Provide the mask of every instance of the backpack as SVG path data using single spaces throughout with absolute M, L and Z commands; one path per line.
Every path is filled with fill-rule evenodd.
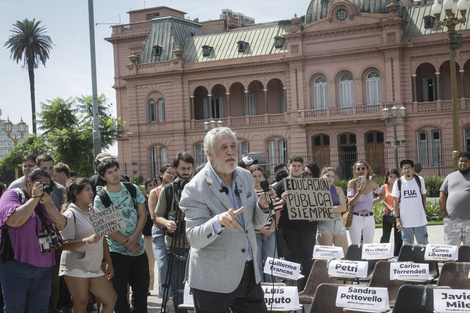
M 426 210 L 426 205 L 424 201 L 424 199 L 421 192 L 421 182 L 418 176 L 419 175 L 413 174 L 413 176 L 416 181 L 419 188 L 419 193 L 421 196 L 422 201 L 424 210 Z M 401 189 L 402 181 L 400 176 L 397 181 L 397 185 L 400 196 L 399 198 L 399 202 L 401 202 Z
M 113 204 L 108 194 L 105 189 L 100 189 L 97 194 L 100 197 L 101 201 L 105 208 L 109 207 Z M 122 182 L 122 183 L 126 188 L 130 194 L 133 200 L 135 209 L 137 209 L 138 205 L 136 203 L 137 192 L 136 188 L 132 183 L 126 182 Z
M 6 226 L 1 228 L 0 252 L 0 264 L 6 262 L 10 261 L 14 259 L 14 252 L 12 247 L 8 229 Z M 26 197 L 22 189 L 18 188 L 14 188 L 15 192 L 17 193 L 18 199 L 22 206 L 26 201 Z

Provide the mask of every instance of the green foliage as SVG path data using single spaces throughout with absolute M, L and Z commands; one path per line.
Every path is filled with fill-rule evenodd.
M 429 201 L 427 201 L 426 206 L 426 217 L 429 223 L 430 222 L 442 222 L 442 218 L 440 212 L 439 205 L 438 201 L 433 202 Z M 381 203 L 377 203 L 379 204 L 374 205 L 373 210 L 375 221 L 376 224 L 380 224 L 381 225 L 383 221 L 382 219 L 383 213 L 383 206 Z
M 20 146 L 15 147 L 3 162 L 5 166 L 12 168 L 17 164 L 21 164 L 22 157 L 27 154 L 39 155 L 45 153 L 50 154 L 56 161 L 68 164 L 71 169 L 78 172 L 79 176 L 86 177 L 93 175 L 93 117 L 91 107 L 92 96 L 83 96 L 75 99 L 70 98 L 66 100 L 58 98 L 41 103 L 40 124 L 44 134 L 37 136 L 28 136 Z M 110 112 L 110 105 L 103 94 L 98 99 L 100 116 L 98 121 L 101 134 L 101 149 L 108 149 L 123 133 L 123 125 L 120 118 L 113 118 Z
M 427 197 L 439 197 L 439 190 L 444 180 L 444 177 L 436 176 L 426 176 L 428 177 L 424 177 L 427 194 Z

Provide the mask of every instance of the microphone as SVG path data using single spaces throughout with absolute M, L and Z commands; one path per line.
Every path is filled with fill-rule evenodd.
M 228 189 L 226 186 L 222 186 L 220 190 L 218 191 L 222 193 L 223 192 L 228 195 L 229 190 Z
M 272 212 L 274 209 L 272 201 L 269 194 L 268 195 L 269 189 L 270 184 L 269 184 L 268 180 L 264 180 L 260 182 L 260 185 L 263 191 L 269 206 L 270 211 Z

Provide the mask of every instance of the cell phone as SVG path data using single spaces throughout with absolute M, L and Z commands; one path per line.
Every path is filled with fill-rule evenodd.
M 357 179 L 361 182 L 365 182 L 366 180 L 365 176 L 359 176 L 359 179 Z

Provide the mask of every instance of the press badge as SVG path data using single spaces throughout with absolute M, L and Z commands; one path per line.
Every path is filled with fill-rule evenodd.
M 46 232 L 47 233 L 42 233 L 38 234 L 38 241 L 41 253 L 49 253 L 51 252 L 50 237 L 48 233 Z

